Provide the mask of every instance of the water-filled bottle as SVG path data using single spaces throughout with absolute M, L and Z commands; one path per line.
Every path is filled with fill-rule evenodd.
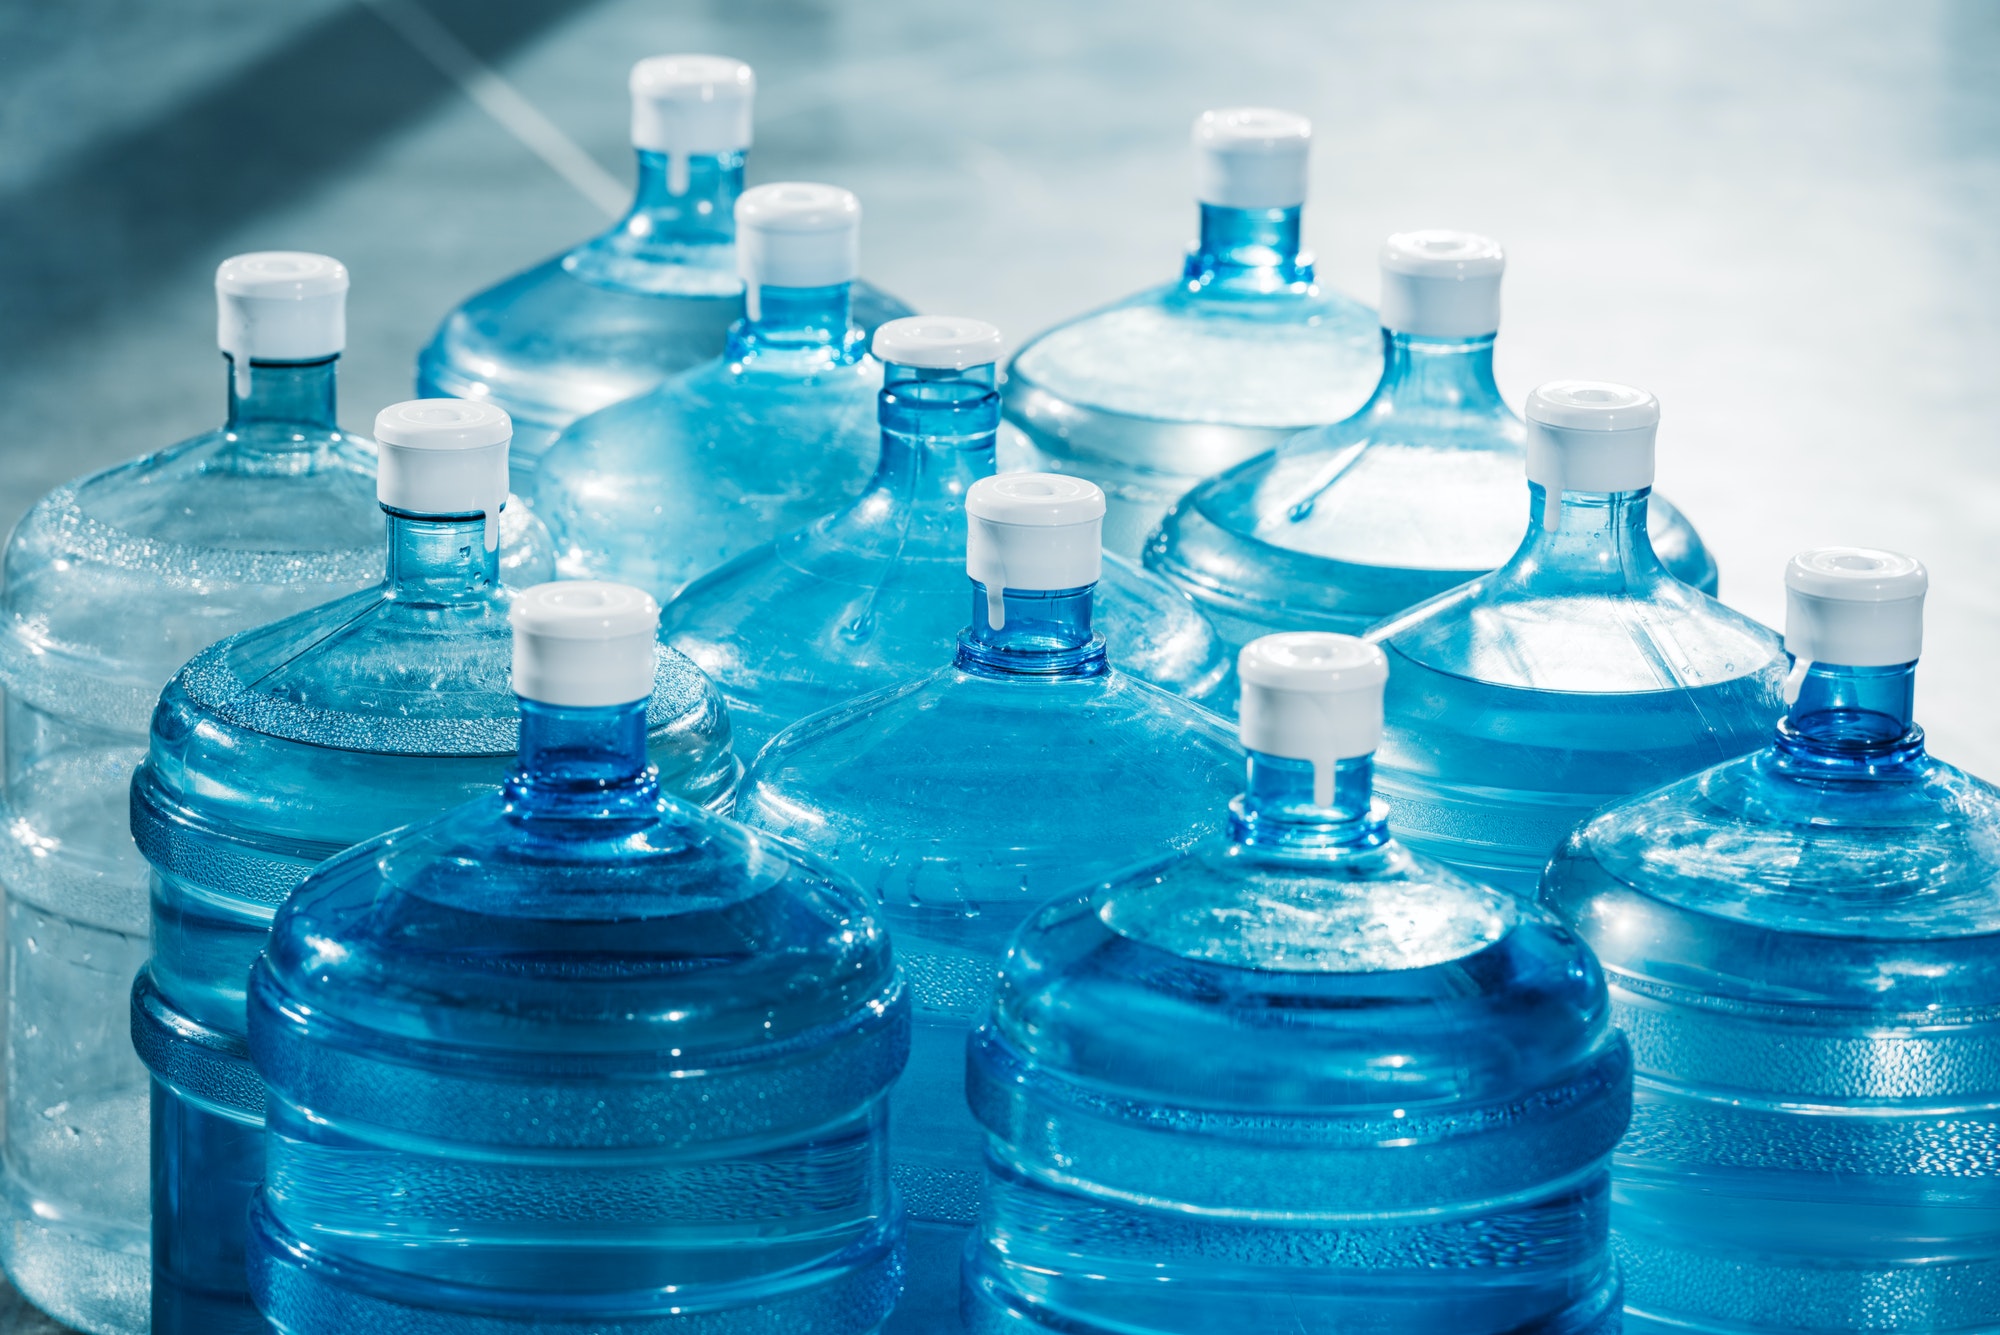
M 1036 1330 L 1081 1335 L 1204 1335 L 1228 1329 L 1308 1335 L 1570 1335 L 1618 1330 L 1618 1285 L 1607 1243 L 1610 1154 L 1631 1113 L 1632 1069 L 1626 1041 L 1609 1022 L 1604 980 L 1589 952 L 1552 914 L 1413 853 L 1391 837 L 1369 775 L 1382 720 L 1383 654 L 1351 636 L 1298 632 L 1255 640 L 1242 654 L 1241 740 L 1248 753 L 1247 783 L 1230 805 L 1228 833 L 1061 897 L 1034 912 L 1011 943 L 991 1011 L 971 1042 L 968 1096 L 986 1135 L 986 1201 L 965 1273 L 968 1328 L 983 1335 Z
M 1543 902 L 1569 919 L 1603 959 L 1614 1018 L 1631 1037 L 1639 1083 L 1632 1129 L 1614 1160 L 1614 1245 L 1626 1277 L 1627 1332 L 1932 1332 L 2000 1329 L 2000 1186 L 1994 1109 L 2000 1088 L 2000 789 L 1929 756 L 1912 708 L 1927 573 L 1909 556 L 1858 548 L 1824 548 L 1796 556 L 1787 568 L 1788 709 L 1761 749 L 1606 809 L 1574 831 L 1542 880 Z
M 1310 122 L 1277 109 L 1238 108 L 1205 112 L 1195 122 L 1193 138 L 1201 229 L 1179 279 L 1058 325 L 1025 344 L 1007 369 L 1005 413 L 1016 434 L 1002 443 L 1002 466 L 1042 468 L 1090 478 L 1107 491 L 1106 547 L 1133 558 L 1166 509 L 1196 481 L 1270 450 L 1298 430 L 1342 420 L 1362 404 L 1379 377 L 1382 361 L 1376 317 L 1365 305 L 1316 284 L 1312 257 L 1301 249 L 1300 214 L 1306 195 Z
M 1398 837 L 1417 850 L 1495 885 L 1528 892 L 1570 827 L 1596 808 L 1759 747 L 1779 711 L 1784 662 L 1777 635 L 1672 576 L 1651 547 L 1648 518 L 1659 404 L 1642 390 L 1596 382 L 1557 380 L 1532 391 L 1527 404 L 1528 531 L 1505 565 L 1369 630 L 1390 660 L 1386 732 L 1376 771 Z
M 1102 493 L 1086 480 L 1048 474 L 1005 474 L 973 482 L 965 501 L 971 616 L 955 654 L 932 671 L 805 718 L 767 743 L 746 777 L 737 814 L 747 823 L 777 832 L 820 854 L 878 896 L 912 992 L 915 1016 L 911 1067 L 893 1095 L 893 1168 L 910 1220 L 910 1285 L 891 1330 L 936 1331 L 956 1319 L 960 1253 L 978 1206 L 981 1142 L 964 1102 L 964 1040 L 990 997 L 995 966 L 1011 932 L 1038 903 L 1065 888 L 1112 873 L 1137 857 L 1184 848 L 1219 829 L 1242 762 L 1228 725 L 1199 707 L 1113 667 L 1092 622 L 1093 592 L 1101 571 Z
M 1528 522 L 1527 496 L 1520 484 L 1526 429 L 1503 401 L 1492 374 L 1504 257 L 1498 242 L 1466 232 L 1424 231 L 1391 235 L 1381 249 L 1383 375 L 1370 400 L 1343 422 L 1300 433 L 1273 450 L 1197 485 L 1175 505 L 1146 544 L 1145 562 L 1186 590 L 1235 645 L 1274 631 L 1309 629 L 1353 633 L 1501 565 L 1518 547 Z M 1708 593 L 1716 592 L 1715 563 L 1685 520 L 1657 495 L 1649 505 L 1653 549 L 1670 573 Z
M 900 1284 L 901 1228 L 887 1173 L 886 1093 L 909 1052 L 909 1000 L 869 897 L 815 860 L 666 793 L 647 738 L 656 678 L 657 604 L 633 587 L 578 580 L 526 590 L 512 606 L 520 754 L 500 790 L 362 844 L 312 873 L 282 907 L 248 988 L 250 1050 L 270 1089 L 267 1177 L 254 1209 L 249 1270 L 257 1304 L 282 1335 L 741 1332 L 865 1335 L 881 1326 Z
M 159 697 L 145 760 L 131 780 L 131 828 L 152 869 L 152 955 L 132 985 L 130 1037 L 152 1074 L 153 1335 L 215 1335 L 263 1330 L 244 1283 L 243 1242 L 250 1194 L 261 1169 L 265 1095 L 245 1047 L 244 987 L 277 908 L 316 864 L 369 837 L 491 790 L 511 769 L 519 726 L 509 676 L 511 590 L 498 579 L 498 518 L 507 490 L 508 418 L 493 406 L 458 400 L 421 400 L 384 409 L 375 426 L 381 454 L 376 493 L 388 519 L 386 576 L 374 587 L 222 641 L 192 658 Z M 702 802 L 727 803 L 738 773 L 721 698 L 687 659 L 660 651 L 647 740 L 669 790 Z

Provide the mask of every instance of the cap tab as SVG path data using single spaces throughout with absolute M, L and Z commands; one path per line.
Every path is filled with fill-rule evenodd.
M 493 404 L 472 400 L 443 398 L 408 401 L 385 408 L 377 416 L 374 432 L 378 447 L 378 500 L 384 507 L 407 514 L 430 516 L 484 514 L 484 550 L 496 551 L 500 535 L 499 517 L 509 491 L 508 457 L 513 425 L 507 413 Z
M 1916 559 L 1899 553 L 1858 547 L 1826 547 L 1801 552 L 1788 562 L 1785 575 L 1787 609 L 1784 647 L 1795 658 L 1785 685 L 1786 704 L 1795 703 L 1803 679 L 1813 662 L 1859 667 L 1895 666 L 1921 657 L 1923 607 L 1928 587 L 1927 569 Z
M 1268 635 L 1252 641 L 1239 653 L 1239 737 L 1246 749 L 1270 755 L 1310 761 L 1314 767 L 1314 802 L 1323 808 L 1333 803 L 1335 762 L 1370 755 L 1379 747 L 1384 724 L 1384 689 L 1388 674 L 1387 658 L 1377 646 L 1357 637 L 1323 632 L 1296 632 Z
M 878 361 L 924 369 L 963 370 L 997 363 L 1004 347 L 1001 333 L 994 325 L 971 318 L 943 316 L 910 316 L 888 321 L 878 327 L 872 339 L 872 353 Z
M 1305 116 L 1276 109 L 1251 107 L 1207 110 L 1198 117 L 1193 128 L 1197 198 L 1201 203 L 1239 209 L 1282 209 L 1300 206 L 1306 198 L 1311 125 Z
M 1079 588 L 1097 583 L 1102 569 L 1101 528 L 1106 505 L 1102 491 L 1089 480 L 1053 473 L 1014 473 L 980 478 L 967 491 L 965 507 L 968 522 L 967 571 L 986 591 L 989 628 L 1000 631 L 1005 625 L 1004 590 L 1047 591 Z
M 316 361 L 339 354 L 345 346 L 345 303 L 350 278 L 344 265 L 332 257 L 310 252 L 272 251 L 240 254 L 219 264 L 215 281 L 218 306 L 218 347 L 232 359 L 236 394 L 240 398 L 250 395 L 253 361 L 282 362 Z
M 1492 334 L 1499 328 L 1501 279 L 1505 268 L 1505 253 L 1497 241 L 1475 233 L 1444 230 L 1426 230 L 1390 235 L 1380 251 L 1381 289 L 1380 319 L 1383 327 L 1392 332 L 1427 338 L 1469 338 Z
M 655 643 L 661 609 L 648 593 L 629 585 L 596 581 L 558 581 L 535 586 L 515 596 L 509 615 L 513 633 L 513 681 L 515 693 L 524 699 L 564 707 L 589 708 L 630 703 L 651 697 L 655 672 Z
M 1606 493 L 1636 490 L 1652 486 L 1655 472 L 1655 441 L 1660 414 L 1658 401 L 1647 391 L 1608 382 L 1566 380 L 1549 382 L 1531 392 L 1526 403 L 1528 480 L 1544 487 L 1551 508 L 1551 524 L 1559 522 L 1563 491 Z
M 687 193 L 690 179 L 689 158 L 693 155 L 717 155 L 740 151 L 751 146 L 755 79 L 751 66 L 734 59 L 709 55 L 679 54 L 643 58 L 632 67 L 628 82 L 632 104 L 631 139 L 634 147 L 668 156 L 668 193 L 677 196 Z
M 861 206 L 852 192 L 830 185 L 786 181 L 757 187 L 744 192 L 735 204 L 737 266 L 744 283 L 747 314 L 751 320 L 761 319 L 759 289 L 763 286 L 810 288 L 851 282 L 858 276 Z

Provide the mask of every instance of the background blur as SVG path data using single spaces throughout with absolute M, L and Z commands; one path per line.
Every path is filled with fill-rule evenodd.
M 750 60 L 761 84 L 751 179 L 817 178 L 854 188 L 864 202 L 867 273 L 923 310 L 987 317 L 1017 342 L 1049 322 L 1173 276 L 1193 226 L 1187 128 L 1203 107 L 1257 102 L 1307 112 L 1317 128 L 1307 232 L 1325 281 L 1374 300 L 1374 248 L 1387 231 L 1442 225 L 1490 232 L 1511 253 L 1499 374 L 1511 400 L 1555 375 L 1631 380 L 1663 400 L 1661 480 L 1721 556 L 1725 598 L 1770 622 L 1782 619 L 1781 563 L 1803 545 L 1840 542 L 1901 547 L 1931 564 L 1934 582 L 1921 714 L 1946 757 L 2000 776 L 2000 715 L 1979 697 L 2000 640 L 2000 549 L 2000 5 L 1988 0 L 1686 0 L 1648 5 L 1587 0 L 1427 0 L 1422 5 L 1321 0 L 1006 0 L 980 5 L 911 0 L 423 0 L 430 15 L 588 155 L 570 177 L 629 179 L 625 71 L 636 56 L 705 50 Z M 0 0 L 0 518 L 10 523 L 49 484 L 212 425 L 223 406 L 210 283 L 215 262 L 242 249 L 304 248 L 341 256 L 354 277 L 343 399 L 352 426 L 409 392 L 412 354 L 455 300 L 602 227 L 606 214 L 446 76 L 454 49 L 401 0 Z

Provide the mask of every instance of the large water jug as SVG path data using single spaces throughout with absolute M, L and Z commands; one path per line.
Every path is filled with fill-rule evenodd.
M 638 585 L 665 601 L 696 576 L 815 517 L 862 489 L 877 451 L 874 417 L 882 366 L 868 354 L 868 335 L 851 319 L 850 294 L 858 271 L 860 204 L 850 192 L 822 184 L 780 183 L 746 191 L 737 202 L 737 259 L 749 297 L 746 317 L 731 328 L 726 351 L 644 394 L 583 418 L 567 428 L 546 453 L 528 495 L 537 515 L 551 527 L 564 577 L 613 579 Z
M 630 76 L 632 142 L 637 154 L 637 185 L 631 208 L 609 230 L 468 299 L 448 315 L 418 358 L 417 389 L 420 396 L 485 398 L 508 412 L 515 423 L 516 485 L 531 478 L 536 462 L 562 429 L 577 418 L 650 389 L 672 374 L 719 354 L 744 302 L 733 249 L 734 204 L 743 190 L 745 152 L 751 144 L 754 77 L 750 66 L 729 58 L 668 54 L 638 61 Z M 864 284 L 857 284 L 854 313 L 865 329 L 909 311 L 900 302 Z
M 1659 404 L 1643 390 L 1595 382 L 1557 380 L 1532 391 L 1527 402 L 1528 533 L 1505 565 L 1369 631 L 1389 657 L 1388 722 L 1376 774 L 1399 838 L 1417 850 L 1492 884 L 1528 893 L 1570 827 L 1594 809 L 1759 747 L 1779 711 L 1784 662 L 1777 635 L 1672 576 L 1651 547 L 1648 518 Z
M 978 1208 L 980 1139 L 963 1098 L 965 1037 L 985 1007 L 1006 938 L 1034 906 L 1063 888 L 1105 875 L 1150 852 L 1187 847 L 1218 830 L 1242 762 L 1228 725 L 1201 708 L 1114 668 L 1092 623 L 1093 592 L 1101 570 L 1102 493 L 1086 480 L 1046 474 L 1005 474 L 973 482 L 965 502 L 972 616 L 952 660 L 932 671 L 794 723 L 765 746 L 746 777 L 737 814 L 821 854 L 879 898 L 916 1007 L 911 1066 L 893 1096 L 893 1170 L 910 1218 L 910 1287 L 891 1330 L 934 1333 L 956 1319 L 960 1253 Z
M 887 381 L 879 396 L 879 457 L 869 485 L 851 503 L 696 580 L 666 607 L 662 634 L 714 678 L 728 702 L 739 752 L 747 756 L 788 723 L 862 694 L 930 671 L 949 657 L 964 620 L 965 497 L 972 484 L 993 474 L 1000 412 L 994 372 L 1002 337 L 994 326 L 971 319 L 923 316 L 885 323 L 872 340 Z M 1183 594 L 1129 562 L 1106 556 L 1093 610 L 1117 666 L 1155 685 L 1223 710 L 1229 708 L 1234 676 L 1216 635 Z
M 153 870 L 152 954 L 132 987 L 131 1040 L 152 1073 L 153 1335 L 212 1335 L 263 1330 L 243 1279 L 243 1240 L 250 1195 L 261 1170 L 265 1095 L 245 1048 L 244 986 L 278 907 L 315 865 L 363 839 L 491 790 L 509 772 L 519 729 L 509 678 L 508 588 L 498 579 L 497 518 L 507 490 L 508 419 L 499 409 L 463 400 L 427 400 L 393 406 L 377 418 L 379 500 L 388 515 L 387 574 L 377 586 L 220 642 L 193 658 L 163 692 L 153 718 L 150 747 L 131 784 L 131 829 Z M 668 788 L 697 801 L 726 804 L 737 777 L 723 704 L 710 683 L 684 658 L 662 650 L 651 707 L 649 744 Z
M 1787 569 L 1788 710 L 1763 749 L 1609 808 L 1575 830 L 1542 880 L 1543 901 L 1567 917 L 1604 960 L 1614 1019 L 1630 1034 L 1640 1083 L 1632 1127 L 1614 1162 L 1615 1247 L 1626 1276 L 1627 1332 L 1932 1332 L 2000 1329 L 2000 1021 L 2000 789 L 1930 757 L 1911 707 L 1927 574 L 1915 560 L 1891 552 L 1831 547 L 1796 556 Z
M 981 1335 L 1034 1331 L 1080 1335 L 1207 1335 L 1226 1330 L 1324 1335 L 1570 1335 L 1618 1331 L 1618 1285 L 1607 1242 L 1610 1155 L 1632 1109 L 1632 1057 L 1609 1017 L 1603 977 L 1587 949 L 1551 914 L 1412 853 L 1391 837 L 1371 788 L 1369 754 L 1380 735 L 1385 658 L 1369 644 L 1342 635 L 1303 633 L 1260 638 L 1243 651 L 1241 730 L 1249 776 L 1222 835 L 1041 907 L 1013 939 L 990 1014 L 971 1042 L 968 1098 L 986 1133 L 986 1200 L 966 1272 L 968 1327 Z
M 1200 483 L 1179 500 L 1146 543 L 1145 563 L 1186 590 L 1236 646 L 1272 631 L 1315 629 L 1351 634 L 1501 565 L 1518 547 L 1529 516 L 1520 478 L 1527 433 L 1503 401 L 1492 372 L 1505 255 L 1496 241 L 1465 232 L 1423 231 L 1389 236 L 1381 251 L 1383 374 L 1373 396 L 1350 419 L 1292 436 L 1278 448 Z M 1656 555 L 1675 577 L 1713 595 L 1717 586 L 1715 562 L 1677 510 L 1654 495 L 1648 524 Z
M 866 1335 L 879 1327 L 898 1294 L 902 1232 L 887 1172 L 887 1091 L 909 1052 L 909 1001 L 869 897 L 810 858 L 663 792 L 646 737 L 656 682 L 657 604 L 630 586 L 569 581 L 528 590 L 514 602 L 513 680 L 520 697 L 520 756 L 500 791 L 368 842 L 314 872 L 285 903 L 249 986 L 249 1043 L 270 1089 L 267 1179 L 255 1206 L 250 1268 L 257 1304 L 284 1335 L 741 1332 Z
M 1382 361 L 1376 317 L 1365 305 L 1316 284 L 1312 257 L 1301 249 L 1300 214 L 1306 195 L 1310 124 L 1304 117 L 1274 109 L 1241 108 L 1206 112 L 1194 123 L 1194 150 L 1201 233 L 1185 262 L 1181 278 L 1054 327 L 1027 343 L 1010 362 L 1006 379 L 1005 417 L 1018 433 L 1002 443 L 1002 468 L 1040 468 L 1088 477 L 1107 491 L 1106 544 L 1114 553 L 1133 558 L 1168 507 L 1196 481 L 1270 450 L 1301 429 L 1342 420 L 1363 402 L 1379 378 Z

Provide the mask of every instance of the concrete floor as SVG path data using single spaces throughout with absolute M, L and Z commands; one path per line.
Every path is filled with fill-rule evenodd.
M 637 55 L 709 50 L 751 60 L 762 87 L 752 179 L 829 179 L 862 196 L 868 273 L 922 309 L 994 319 L 1016 343 L 1051 321 L 1172 275 L 1191 228 L 1187 124 L 1205 106 L 1263 102 L 1309 113 L 1318 132 L 1307 231 L 1325 280 L 1373 300 L 1375 245 L 1388 230 L 1451 225 L 1496 235 L 1511 251 L 1499 375 L 1512 398 L 1555 375 L 1623 379 L 1654 389 L 1664 404 L 1660 479 L 1721 556 L 1725 598 L 1767 621 L 1782 617 L 1781 563 L 1803 546 L 1842 541 L 1902 548 L 1930 563 L 1934 584 L 1920 714 L 1946 758 L 2000 776 L 2000 714 L 1984 702 L 1982 664 L 2000 654 L 2000 580 L 1978 573 L 2000 544 L 2000 9 L 1986 0 L 1686 0 L 1674 5 L 1558 0 L 1391 3 L 1006 0 L 985 6 L 792 0 L 430 0 L 430 8 L 609 170 L 626 175 L 624 70 Z M 296 246 L 340 255 L 354 272 L 345 398 L 353 425 L 408 391 L 411 356 L 452 301 L 600 226 L 602 215 L 405 45 L 367 5 L 311 0 L 271 7 L 252 0 L 0 5 L 0 236 L 0 518 L 10 522 L 49 484 L 207 427 L 222 405 L 209 280 L 216 261 L 239 250 Z

